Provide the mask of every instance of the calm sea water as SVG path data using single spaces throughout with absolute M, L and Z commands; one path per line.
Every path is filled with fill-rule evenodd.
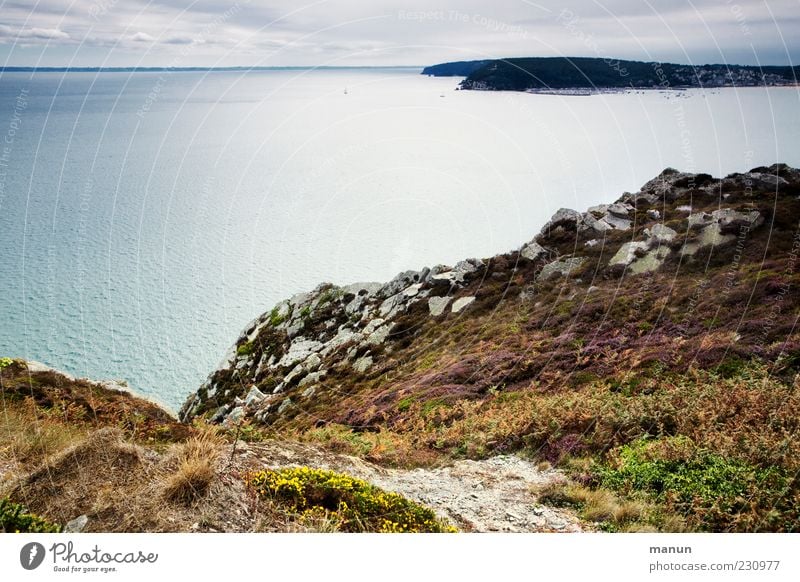
M 506 251 L 530 239 L 558 207 L 582 209 L 633 190 L 668 166 L 720 175 L 778 161 L 800 166 L 800 95 L 795 88 L 633 93 L 578 97 L 454 91 L 458 79 L 431 79 L 410 70 L 375 69 L 236 73 L 1 74 L 0 79 L 0 354 L 35 359 L 84 377 L 126 379 L 132 387 L 175 408 L 202 382 L 246 323 L 284 297 L 328 281 L 339 283 L 388 279 L 402 270 Z

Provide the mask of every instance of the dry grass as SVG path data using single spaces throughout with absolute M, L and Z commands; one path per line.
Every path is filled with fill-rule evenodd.
M 29 466 L 47 462 L 51 457 L 82 439 L 87 432 L 80 427 L 68 424 L 39 411 L 29 399 L 21 403 L 7 402 L 0 414 L 0 465 L 5 464 L 9 466 Z
M 538 488 L 533 491 L 540 503 L 561 507 L 572 507 L 578 509 L 581 517 L 588 521 L 603 524 L 609 529 L 616 531 L 645 531 L 658 529 L 648 523 L 650 508 L 640 501 L 621 499 L 609 490 L 601 489 L 592 489 L 566 481 L 555 481 Z
M 164 484 L 164 495 L 168 500 L 189 505 L 203 497 L 208 491 L 217 473 L 216 466 L 220 456 L 223 442 L 219 434 L 213 428 L 206 428 L 184 443 L 177 445 L 174 454 L 177 464 L 176 470 L 167 477 Z

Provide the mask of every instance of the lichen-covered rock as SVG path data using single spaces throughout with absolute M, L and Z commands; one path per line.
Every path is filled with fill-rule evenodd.
M 523 246 L 520 251 L 520 255 L 525 258 L 529 260 L 534 261 L 539 258 L 547 255 L 547 250 L 542 246 L 535 241 L 531 241 Z
M 649 243 L 654 244 L 666 244 L 671 242 L 676 238 L 678 233 L 675 230 L 660 223 L 658 223 L 649 228 L 644 230 L 644 233 L 647 238 Z
M 451 297 L 441 297 L 436 296 L 428 298 L 428 303 L 430 315 L 435 317 L 441 315 L 451 300 Z
M 581 257 L 572 257 L 561 260 L 554 261 L 544 266 L 537 277 L 537 281 L 545 281 L 555 276 L 567 277 L 578 268 L 582 265 L 585 259 Z
M 641 241 L 634 241 L 623 244 L 615 255 L 610 259 L 609 264 L 610 266 L 619 265 L 628 266 L 638 257 L 640 253 L 644 253 L 649 247 L 648 243 Z
M 466 308 L 475 301 L 476 298 L 473 295 L 468 297 L 462 297 L 454 301 L 451 308 L 452 313 L 458 313 Z

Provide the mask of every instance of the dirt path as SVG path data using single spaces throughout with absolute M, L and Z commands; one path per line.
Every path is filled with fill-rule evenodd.
M 463 460 L 444 468 L 405 470 L 383 468 L 349 456 L 334 454 L 306 444 L 281 442 L 238 443 L 234 462 L 240 470 L 264 467 L 277 468 L 302 465 L 345 472 L 429 506 L 467 531 L 490 532 L 569 532 L 582 531 L 584 527 L 575 515 L 565 510 L 537 504 L 531 491 L 532 487 L 563 479 L 559 472 L 552 470 L 540 470 L 534 464 L 515 456 L 499 456 L 480 461 Z

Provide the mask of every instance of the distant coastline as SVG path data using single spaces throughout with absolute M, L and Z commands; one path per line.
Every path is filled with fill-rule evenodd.
M 710 64 L 698 65 L 632 61 L 607 58 L 534 57 L 445 63 L 424 68 L 421 74 L 432 76 L 465 76 L 458 86 L 463 90 L 539 91 L 565 90 L 648 89 L 673 89 L 772 86 L 797 86 L 800 68 L 796 66 L 761 66 Z

